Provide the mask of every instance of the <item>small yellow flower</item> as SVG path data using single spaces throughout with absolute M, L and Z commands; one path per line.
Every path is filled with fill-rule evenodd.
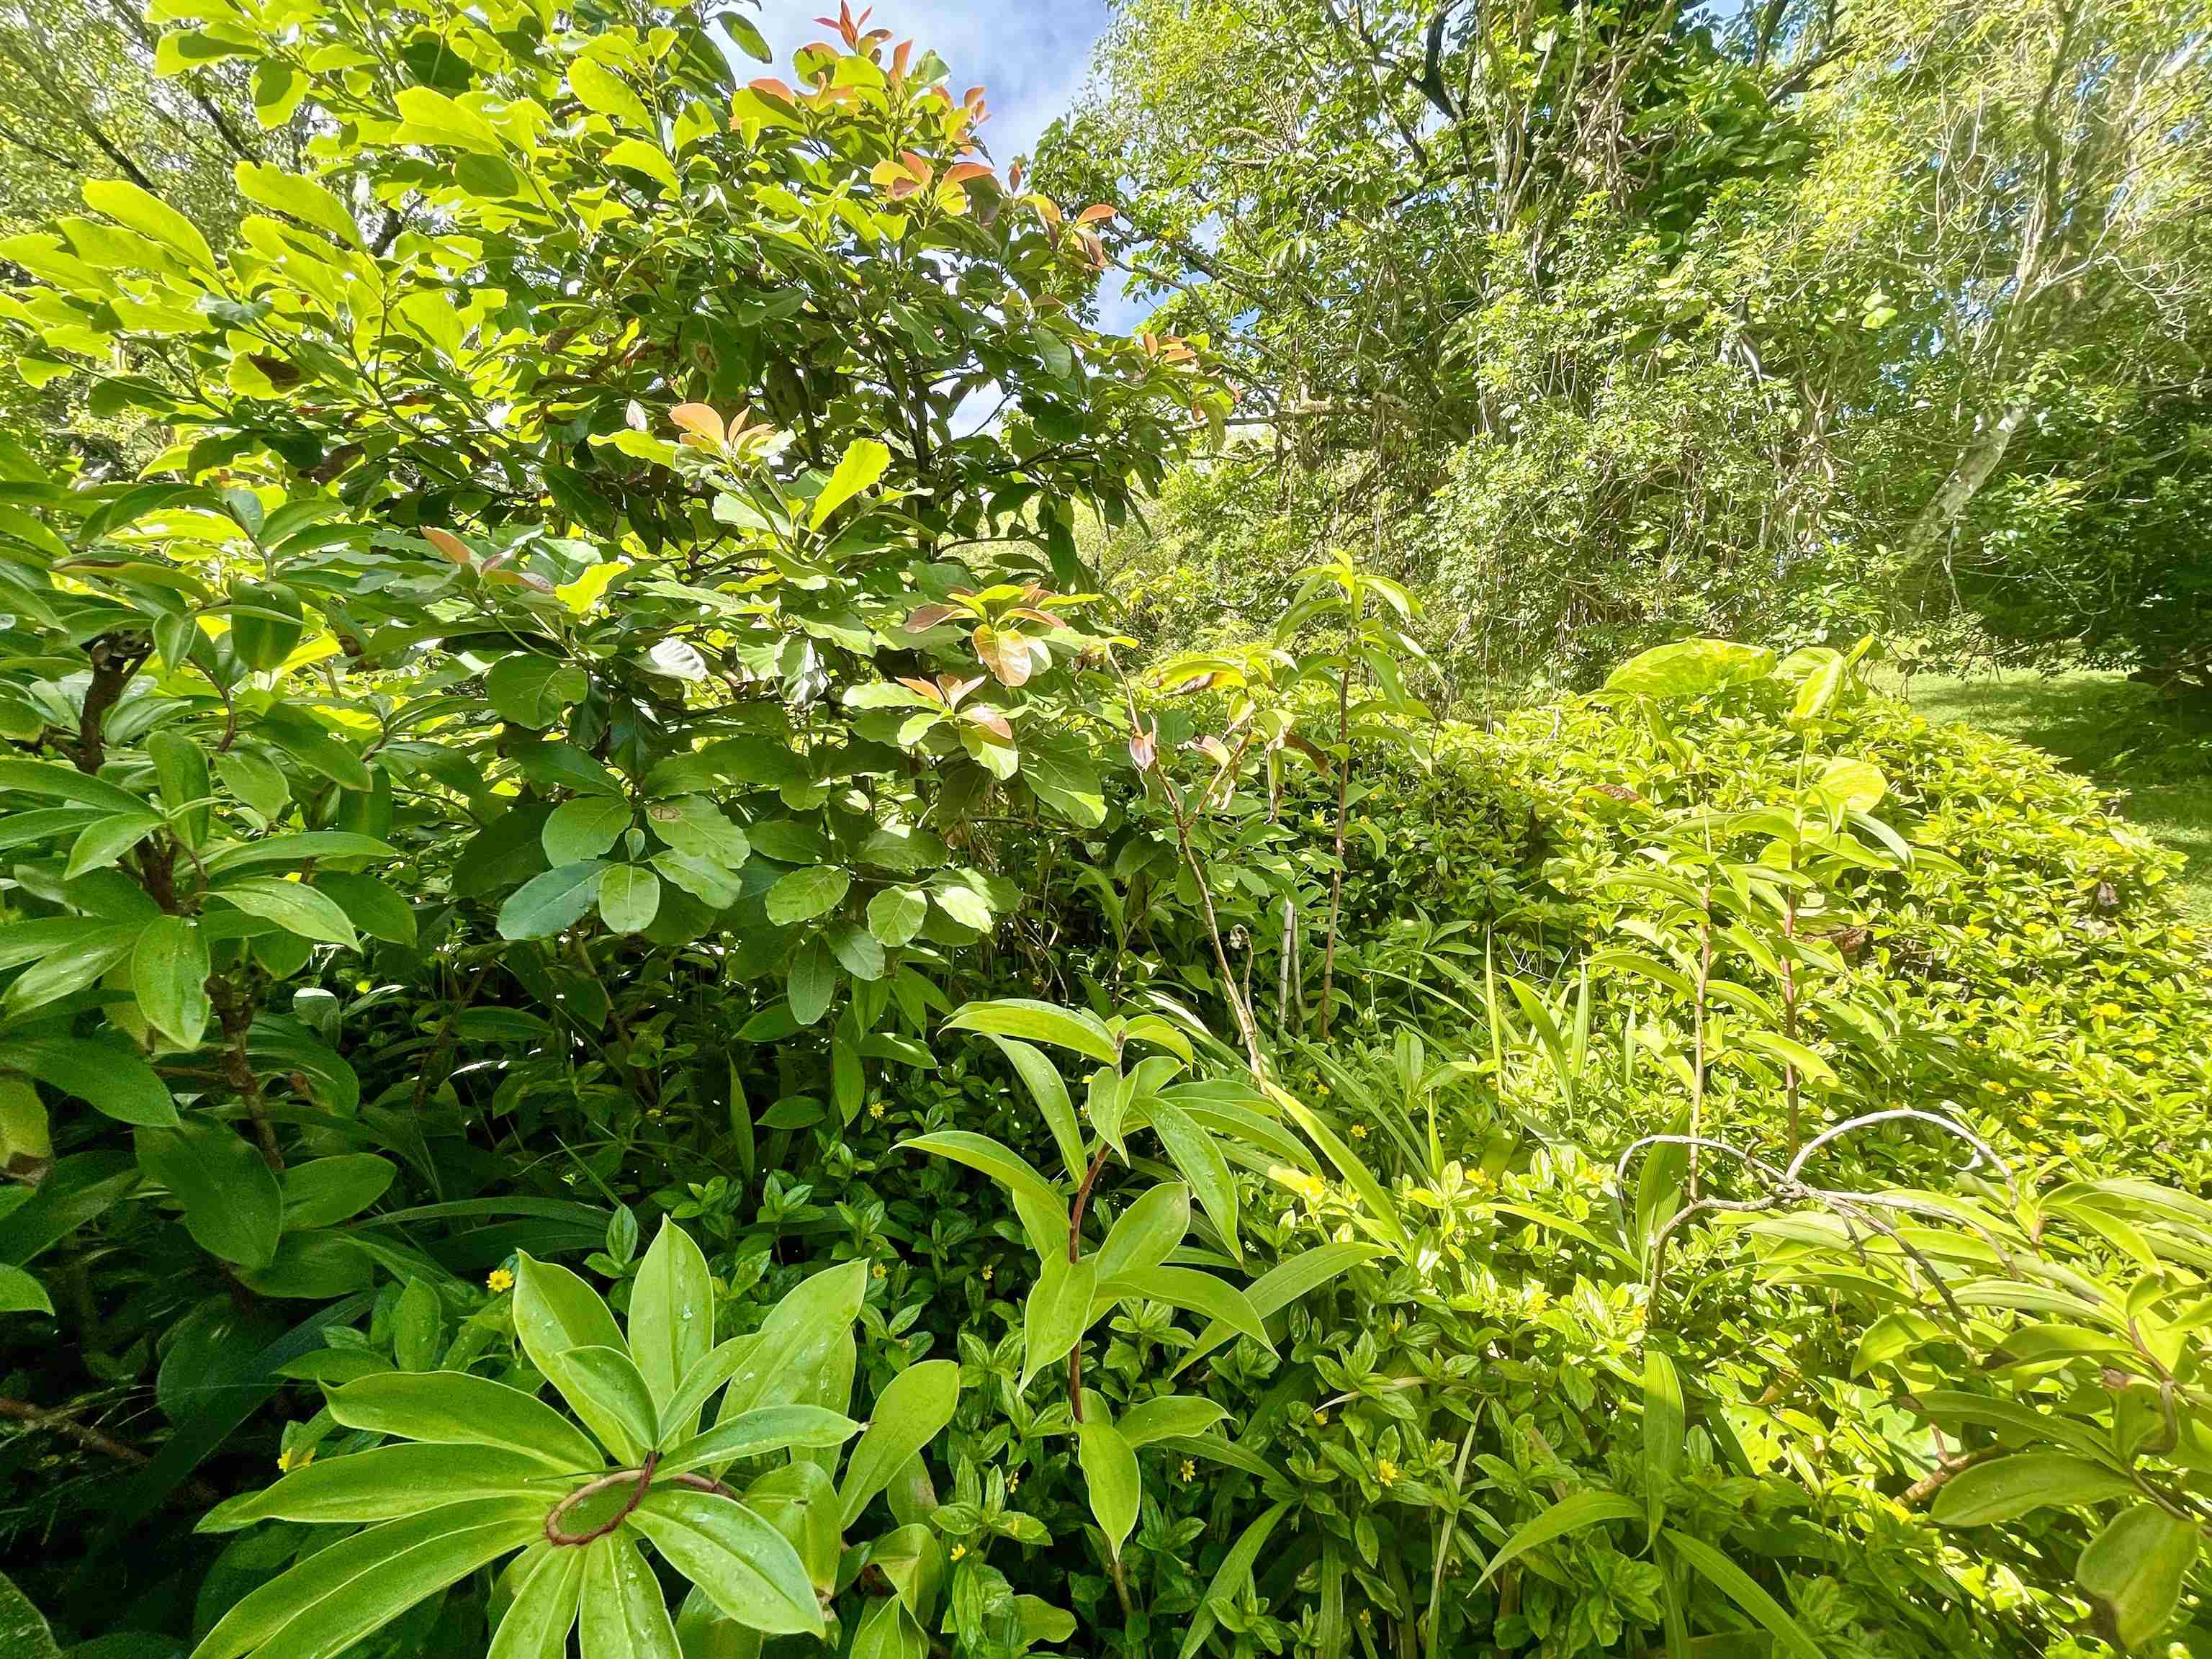
M 281 1452 L 276 1462 L 280 1472 L 288 1473 L 306 1468 L 313 1462 L 314 1449 L 310 1446 L 295 1453 L 288 1449 Z
M 1351 1127 L 1350 1132 L 1354 1139 L 1363 1141 L 1368 1138 L 1369 1131 L 1364 1122 L 1356 1121 Z
M 501 1267 L 491 1271 L 486 1280 L 487 1288 L 494 1294 L 502 1294 L 511 1290 L 515 1283 L 514 1275 L 507 1268 Z
M 1399 1472 L 1397 1467 L 1392 1460 L 1386 1457 L 1378 1459 L 1376 1467 L 1376 1474 L 1379 1484 L 1387 1488 L 1394 1484 Z
M 884 1115 L 885 1108 L 884 1103 L 879 1101 L 872 1104 L 869 1109 L 869 1115 L 872 1120 L 881 1120 Z
M 879 1261 L 872 1264 L 871 1271 L 872 1279 L 878 1280 L 884 1279 L 887 1274 L 886 1266 Z
M 1011 1472 L 1007 1479 L 1007 1491 L 1010 1495 L 1018 1491 L 1021 1479 L 1020 1471 Z
M 1325 1409 L 1316 1408 L 1313 1413 L 1313 1421 L 1316 1426 L 1326 1426 L 1328 1419 Z
M 1194 1480 L 1196 1473 L 1194 1462 L 1192 1459 L 1185 1458 L 1180 1464 L 1179 1477 L 1182 1482 L 1188 1484 Z
M 984 1282 L 988 1284 L 992 1281 L 994 1274 L 994 1268 L 992 1265 L 986 1263 L 981 1269 L 981 1277 Z
M 1370 1609 L 1362 1608 L 1358 1615 L 1358 1622 L 1363 1628 L 1371 1628 L 1372 1621 Z
M 951 1554 L 951 1559 L 957 1562 L 963 1559 L 968 1553 L 964 1544 L 957 1543 L 953 1546 Z

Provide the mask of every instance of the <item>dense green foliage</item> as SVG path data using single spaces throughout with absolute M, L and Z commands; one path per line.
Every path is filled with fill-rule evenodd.
M 1206 330 L 1221 352 L 1253 444 L 1122 538 L 1117 557 L 1160 586 L 1198 553 L 1196 592 L 1243 586 L 1254 541 L 1321 552 L 1346 544 L 1433 598 L 1430 643 L 1456 688 L 1595 684 L 1620 656 L 1688 631 L 1841 644 L 1871 629 L 1932 635 L 1952 651 L 1978 639 L 2021 661 L 2073 656 L 2203 689 L 2212 653 L 2204 463 L 2212 17 L 2199 1 L 1770 0 L 1712 9 L 1651 0 L 1468 6 L 1284 0 L 1128 0 L 1102 48 L 1091 94 L 1044 145 L 1041 177 L 1120 204 L 1108 251 L 1163 307 L 1155 325 Z M 1189 638 L 1212 620 L 1202 603 L 1161 621 L 1170 638 Z
M 1122 339 L 1087 325 L 1115 210 L 993 166 L 938 59 L 842 12 L 789 72 L 740 84 L 725 46 L 765 56 L 744 15 L 428 3 L 408 11 L 167 0 L 160 64 L 210 65 L 305 143 L 306 167 L 237 166 L 239 216 L 112 177 L 0 247 L 27 278 L 0 298 L 14 372 L 148 446 L 128 467 L 51 426 L 0 434 L 0 1644 L 27 1655 L 695 1659 L 1016 1659 L 1018 1655 L 2058 1655 L 2209 1644 L 2212 953 L 2169 902 L 2178 862 L 2037 750 L 1919 716 L 1870 684 L 1870 642 L 1775 651 L 1698 635 L 1710 609 L 1640 574 L 1640 619 L 1567 629 L 1547 671 L 1595 687 L 1474 724 L 1437 717 L 1509 682 L 1391 574 L 1392 501 L 1483 518 L 1499 489 L 1551 488 L 1595 565 L 1644 557 L 1636 507 L 1577 484 L 1600 453 L 1656 476 L 1672 465 L 1643 405 L 1470 437 L 1480 385 L 1424 391 L 1424 421 L 1275 471 L 1261 451 L 1187 447 L 1228 430 L 1273 323 Z M 1556 222 L 1589 295 L 1645 304 L 1734 167 L 1682 132 L 1623 175 L 1662 265 Z M 1660 21 L 1622 135 L 1766 86 L 1759 63 Z M 1694 531 L 1716 551 L 1745 545 L 1760 415 L 1709 433 Z M 1175 550 L 1124 602 L 1091 589 L 1083 547 L 1152 507 Z M 1342 296 L 1316 307 L 1317 398 L 1387 393 Z M 1488 580 L 1550 615 L 1544 567 L 1499 526 Z M 1668 373 L 1677 421 L 1723 397 L 1700 346 Z M 1752 123 L 1775 170 L 1817 150 L 1790 120 Z M 1601 357 L 1607 338 L 1554 317 L 1559 350 Z M 1425 202 L 1389 228 L 1443 241 Z

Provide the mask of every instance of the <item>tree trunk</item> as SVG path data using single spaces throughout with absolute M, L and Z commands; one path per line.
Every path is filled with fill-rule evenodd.
M 2023 404 L 2008 404 L 1993 422 L 1984 416 L 1942 485 L 1914 520 L 1904 543 L 1911 564 L 1917 565 L 1936 550 L 2002 463 L 2013 436 L 2030 411 Z

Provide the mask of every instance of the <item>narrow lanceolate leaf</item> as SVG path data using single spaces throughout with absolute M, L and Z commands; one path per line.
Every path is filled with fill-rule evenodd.
M 1046 1258 L 1026 1302 L 1024 1321 L 1024 1358 L 1021 1383 L 1024 1387 L 1038 1372 L 1064 1358 L 1078 1343 L 1090 1323 L 1091 1306 L 1097 1286 L 1097 1258 L 1091 1255 L 1072 1263 L 1057 1254 Z
M 815 1405 L 781 1404 L 758 1407 L 731 1415 L 726 1413 L 714 1426 L 673 1447 L 656 1465 L 662 1474 L 672 1474 L 793 1449 L 812 1449 L 837 1447 L 860 1431 L 860 1425 L 836 1412 Z
M 568 1637 L 576 1620 L 586 1559 L 585 1549 L 555 1547 L 531 1565 L 495 1633 L 487 1659 L 565 1659 Z
M 2195 1524 L 2147 1501 L 2123 1512 L 2109 1522 L 2083 1551 L 2076 1565 L 2075 1581 L 2090 1601 L 2097 1628 L 2112 1645 L 2125 1652 L 2148 1640 L 2166 1626 L 2177 1608 L 2186 1575 L 2198 1554 L 2199 1539 Z
M 848 1341 L 866 1291 L 866 1266 L 855 1260 L 811 1275 L 783 1297 L 753 1337 L 722 1401 L 718 1426 L 763 1406 L 788 1403 L 797 1398 L 793 1391 L 818 1370 L 823 1359 L 840 1341 Z
M 1349 1242 L 1332 1242 L 1284 1261 L 1243 1288 L 1246 1300 L 1263 1320 L 1270 1318 L 1352 1267 L 1389 1253 L 1382 1246 Z M 1209 1324 L 1194 1347 L 1186 1352 L 1170 1375 L 1176 1376 L 1236 1334 L 1228 1323 L 1218 1320 Z
M 1238 1231 L 1238 1193 L 1224 1158 L 1212 1138 L 1179 1108 L 1156 1096 L 1148 1105 L 1152 1126 L 1178 1172 L 1183 1176 L 1232 1256 L 1243 1261 Z
M 91 1038 L 39 1037 L 0 1043 L 0 1070 L 25 1073 L 85 1102 L 115 1121 L 143 1127 L 174 1128 L 180 1121 L 167 1086 L 139 1054 L 118 1043 Z
M 1793 1654 L 1800 1659 L 1820 1659 L 1823 1650 L 1786 1609 L 1733 1560 L 1710 1544 L 1668 1527 L 1663 1535 L 1676 1554 L 1773 1637 L 1776 1652 Z
M 1228 1409 L 1204 1396 L 1164 1395 L 1142 1402 L 1124 1413 L 1117 1426 L 1133 1449 L 1164 1439 L 1200 1435 L 1229 1416 Z
M 750 1338 L 735 1338 L 718 1345 L 685 1373 L 676 1391 L 661 1407 L 664 1445 L 680 1443 L 694 1433 L 699 1415 L 709 1398 L 730 1382 L 742 1364 Z
M 343 1426 L 439 1443 L 498 1446 L 527 1455 L 558 1472 L 598 1471 L 606 1465 L 603 1454 L 583 1432 L 536 1396 L 488 1378 L 459 1372 L 383 1374 L 362 1378 L 331 1391 L 327 1398 L 332 1416 Z
M 586 1559 L 580 1605 L 579 1633 L 582 1659 L 682 1659 L 662 1589 L 627 1525 L 582 1547 Z
M 664 1407 L 675 1398 L 681 1384 L 714 1349 L 714 1281 L 706 1260 L 695 1241 L 665 1218 L 640 1268 L 634 1285 L 629 1310 L 629 1347 L 657 1406 Z M 689 1421 L 668 1423 L 667 1432 L 679 1437 L 689 1437 L 696 1423 L 697 1402 L 692 1402 Z
M 1179 1650 L 1178 1659 L 1193 1659 L 1217 1624 L 1213 1603 L 1233 1604 L 1250 1581 L 1253 1569 L 1273 1529 L 1291 1506 L 1287 1500 L 1275 1503 L 1254 1521 L 1227 1554 L 1208 1585 Z
M 1407 1233 L 1386 1189 L 1352 1149 L 1319 1116 L 1279 1087 L 1264 1085 L 1267 1097 L 1318 1146 L 1358 1194 L 1364 1206 L 1401 1253 L 1410 1248 Z
M 1109 1419 L 1104 1401 L 1085 1390 L 1085 1419 L 1079 1426 L 1079 1462 L 1085 1476 L 1091 1510 L 1108 1543 L 1109 1553 L 1117 1558 L 1137 1519 L 1141 1490 L 1134 1450 Z
M 1681 1386 L 1669 1358 L 1657 1348 L 1646 1348 L 1644 1387 L 1644 1435 L 1648 1533 L 1656 1535 L 1665 1511 L 1667 1488 L 1679 1466 L 1684 1446 L 1686 1420 Z
M 437 1505 L 477 1498 L 533 1497 L 549 1507 L 562 1496 L 566 1482 L 537 1458 L 496 1447 L 404 1443 L 318 1461 L 286 1475 L 269 1488 L 230 1498 L 203 1516 L 195 1530 L 208 1533 L 229 1532 L 266 1518 L 313 1522 L 369 1522 L 405 1517 Z
M 1068 1048 L 1103 1065 L 1118 1063 L 1118 1048 L 1103 1024 L 1091 1015 L 1033 1000 L 1006 999 L 965 1004 L 945 1020 L 943 1030 L 972 1030 L 986 1035 L 1011 1037 Z
M 1122 1275 L 1103 1285 L 1103 1293 L 1118 1297 L 1139 1297 L 1196 1312 L 1267 1346 L 1272 1346 L 1262 1318 L 1242 1291 L 1226 1280 L 1195 1269 L 1159 1267 Z
M 1016 1038 L 994 1035 L 991 1039 L 1014 1066 L 1052 1133 L 1064 1167 L 1073 1170 L 1081 1169 L 1086 1162 L 1084 1135 L 1065 1082 L 1052 1061 L 1033 1045 Z
M 2009 1521 L 2042 1507 L 2075 1507 L 2130 1495 L 2137 1490 L 2127 1475 L 2088 1460 L 2061 1452 L 2021 1452 L 1974 1465 L 1956 1474 L 1939 1492 L 1929 1513 L 1942 1525 L 1965 1528 Z
M 1065 1249 L 1070 1218 L 1066 1203 L 1033 1166 L 1014 1152 L 991 1138 L 965 1131 L 944 1131 L 899 1143 L 899 1149 L 920 1151 L 951 1159 L 993 1177 L 1008 1188 L 1032 1241 L 1042 1254 Z
M 822 1609 L 805 1566 L 790 1540 L 752 1509 L 726 1497 L 680 1486 L 658 1485 L 647 1493 L 629 1521 L 682 1574 L 700 1588 L 726 1616 L 751 1629 L 772 1634 L 822 1634 L 825 1627 Z
M 230 1609 L 193 1651 L 192 1659 L 234 1659 L 258 1651 L 276 1659 L 322 1659 L 342 1651 L 417 1603 L 499 1556 L 541 1535 L 546 1506 L 538 1499 L 490 1498 L 445 1505 L 359 1533 L 325 1548 L 248 1595 Z
M 1189 1188 L 1181 1182 L 1163 1182 L 1145 1192 L 1115 1220 L 1097 1256 L 1098 1274 L 1105 1279 L 1162 1265 L 1187 1235 L 1189 1224 Z
M 1491 1559 L 1477 1584 L 1486 1582 L 1507 1564 L 1532 1549 L 1582 1528 L 1601 1522 L 1638 1519 L 1644 1511 L 1634 1502 L 1616 1493 L 1588 1490 L 1560 1500 L 1514 1533 Z
M 211 1010 L 205 983 L 211 971 L 210 954 L 197 922 L 187 918 L 164 915 L 149 921 L 139 936 L 132 957 L 132 984 L 143 1015 L 164 1036 L 182 1048 L 196 1048 L 204 1032 Z
M 919 1455 L 952 1419 L 960 1391 L 959 1365 L 952 1360 L 930 1360 L 911 1366 L 892 1380 L 877 1398 L 866 1431 L 851 1455 L 838 1498 L 843 1527 L 850 1528 L 871 1498 L 888 1484 L 909 1460 Z
M 589 1398 L 595 1408 L 594 1416 L 618 1425 L 621 1431 L 611 1450 L 625 1460 L 640 1458 L 659 1441 L 658 1413 L 650 1389 L 628 1352 L 611 1345 L 573 1348 L 554 1357 L 552 1370 L 548 1374 L 566 1399 Z
M 332 898 L 303 884 L 270 877 L 249 877 L 232 880 L 216 889 L 211 895 L 252 915 L 274 921 L 297 937 L 315 942 L 337 945 L 350 950 L 359 950 L 358 938 L 349 916 Z

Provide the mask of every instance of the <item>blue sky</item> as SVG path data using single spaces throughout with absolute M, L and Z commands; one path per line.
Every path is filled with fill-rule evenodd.
M 1087 75 L 1092 46 L 1109 20 L 1107 0 L 884 0 L 875 6 L 868 27 L 883 27 L 939 53 L 950 67 L 955 95 L 978 83 L 987 88 L 990 115 L 981 134 L 1000 167 L 1030 151 L 1043 129 L 1070 106 Z M 791 53 L 828 33 L 813 20 L 836 13 L 835 0 L 763 0 L 754 19 L 777 54 L 777 72 L 788 78 Z M 1147 308 L 1122 300 L 1115 272 L 1109 272 L 1102 289 L 1101 324 L 1126 332 L 1139 325 Z

